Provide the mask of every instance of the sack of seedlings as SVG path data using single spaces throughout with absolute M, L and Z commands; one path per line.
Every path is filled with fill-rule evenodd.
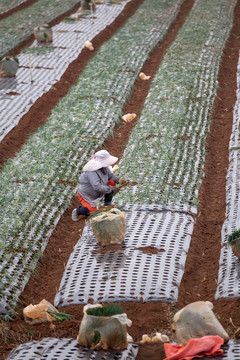
M 121 244 L 125 237 L 126 222 L 125 221 L 125 213 L 116 208 L 112 208 L 112 209 L 98 213 L 93 213 L 91 217 L 90 222 L 92 229 L 97 241 L 102 245 Z
M 128 336 L 127 332 L 126 325 L 131 326 L 132 322 L 127 317 L 126 313 L 123 313 L 121 306 L 115 304 L 111 305 L 103 306 L 99 304 L 97 305 L 91 305 L 89 304 L 84 307 L 83 311 L 84 315 L 82 320 L 77 338 L 77 341 L 79 345 L 91 347 L 91 349 L 97 348 L 105 350 L 111 348 L 109 349 L 121 350 L 127 348 L 128 344 Z
M 228 236 L 228 245 L 231 247 L 233 254 L 239 258 L 240 258 L 240 229 L 236 231 L 232 233 L 232 234 Z
M 212 310 L 213 306 L 212 302 L 206 301 L 198 301 L 190 304 L 186 306 L 175 314 L 173 321 L 172 327 L 176 332 L 176 337 L 179 345 L 186 345 L 190 339 L 194 338 L 198 338 L 209 335 L 217 335 L 224 339 L 224 342 L 226 342 L 230 339 L 228 335 L 220 323 L 215 316 Z

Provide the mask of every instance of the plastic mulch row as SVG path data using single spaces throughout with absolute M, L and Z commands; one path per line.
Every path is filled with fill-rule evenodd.
M 126 216 L 126 236 L 121 248 L 101 252 L 88 221 L 85 227 L 81 237 L 69 259 L 58 291 L 55 298 L 55 307 L 61 307 L 76 304 L 86 304 L 92 298 L 94 302 L 137 301 L 164 301 L 172 303 L 176 302 L 179 287 L 184 270 L 186 256 L 189 246 L 194 223 L 193 217 L 188 214 L 168 211 L 156 212 L 127 211 Z
M 128 348 L 122 351 L 112 350 L 105 351 L 103 350 L 92 350 L 86 347 L 80 346 L 77 343 L 75 339 L 67 339 L 45 338 L 40 341 L 35 341 L 22 344 L 12 350 L 7 360 L 43 360 L 78 360 L 82 359 L 87 360 L 131 360 L 135 359 L 138 352 L 138 345 L 134 343 L 128 345 Z
M 236 340 L 230 339 L 228 343 L 227 343 L 220 347 L 223 349 L 223 354 L 220 356 L 213 356 L 215 357 L 210 356 L 206 356 L 201 358 L 203 360 L 212 360 L 210 359 L 219 360 L 236 360 L 240 359 L 240 341 L 238 340 Z
M 7 360 L 39 360 L 43 359 L 48 360 L 78 360 L 82 359 L 87 360 L 132 360 L 136 358 L 138 351 L 138 345 L 134 343 L 129 343 L 128 348 L 122 351 L 110 350 L 106 351 L 100 350 L 93 350 L 78 345 L 75 339 L 63 339 L 45 338 L 40 341 L 35 341 L 22 344 L 12 350 Z M 222 345 L 223 355 L 214 357 L 215 360 L 239 360 L 240 356 L 240 340 L 229 340 L 229 343 Z M 204 360 L 209 360 L 213 358 L 208 356 L 201 358 Z

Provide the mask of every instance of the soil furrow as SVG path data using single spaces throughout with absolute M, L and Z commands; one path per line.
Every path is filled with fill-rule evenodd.
M 21 342 L 28 341 L 25 339 L 39 339 L 43 337 L 76 337 L 82 316 L 82 306 L 70 306 L 62 310 L 73 315 L 73 320 L 57 325 L 56 331 L 50 330 L 46 324 L 31 326 L 24 322 L 21 309 L 31 303 L 36 304 L 44 298 L 53 303 L 65 266 L 72 251 L 80 236 L 86 220 L 74 224 L 71 219 L 72 209 L 78 205 L 78 200 L 74 197 L 69 208 L 65 211 L 52 235 L 35 272 L 30 279 L 21 297 L 16 320 L 8 325 L 9 332 L 14 331 L 8 335 L 15 337 L 16 341 L 12 340 L 2 349 L 4 354 L 19 341 L 17 336 L 22 336 Z M 29 119 L 24 119 L 25 125 L 21 122 L 17 128 L 13 130 L 14 138 L 9 137 L 4 141 L 6 148 L 0 146 L 0 151 L 6 149 L 5 156 L 1 161 L 2 165 L 6 158 L 14 155 L 16 148 L 12 152 L 11 143 L 16 142 L 16 147 L 20 148 L 27 139 L 25 132 L 29 130 L 30 119 L 38 115 L 36 127 L 31 128 L 31 132 L 46 121 L 51 112 L 51 108 L 59 101 L 58 93 L 61 92 L 61 97 L 66 94 L 70 86 L 66 85 L 67 80 L 73 85 L 78 75 L 93 54 L 83 51 L 78 60 L 71 65 L 67 75 L 62 77 L 57 91 L 53 89 L 39 101 L 33 113 L 30 109 Z M 165 303 L 156 303 L 152 302 L 142 303 L 129 302 L 123 304 L 124 309 L 133 323 L 129 331 L 135 341 L 139 341 L 144 333 L 150 334 L 160 330 L 171 335 L 170 326 L 172 315 L 175 310 L 173 306 Z M 151 53 L 141 70 L 152 78 L 157 70 L 166 50 L 174 40 L 186 17 L 194 4 L 194 0 L 186 0 L 183 4 L 175 21 L 171 26 L 166 36 Z M 122 122 L 114 127 L 114 135 L 104 142 L 104 147 L 112 154 L 121 157 L 135 122 L 127 123 Z M 133 93 L 123 109 L 124 113 L 133 112 L 140 116 L 143 104 L 148 93 L 151 81 L 142 81 L 137 79 L 134 85 Z M 129 8 L 124 10 L 112 26 L 94 39 L 94 45 L 99 48 L 102 35 L 107 40 L 127 19 L 136 9 L 136 4 L 140 5 L 141 0 L 129 3 Z M 163 345 L 159 343 L 151 345 L 141 345 L 137 359 L 153 359 L 164 359 Z M 23 130 L 24 135 L 18 143 L 18 137 Z M 18 127 L 22 128 L 20 133 Z M 51 106 L 47 103 L 51 101 Z M 0 356 L 0 360 L 5 358 Z

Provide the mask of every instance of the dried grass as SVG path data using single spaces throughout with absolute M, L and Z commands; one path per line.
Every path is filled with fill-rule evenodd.
M 23 343 L 27 341 L 29 341 L 29 335 L 20 331 L 18 332 L 16 332 L 10 329 L 9 324 L 5 323 L 1 322 L 3 323 L 0 323 L 0 344 L 3 346 L 10 346 L 10 345 Z

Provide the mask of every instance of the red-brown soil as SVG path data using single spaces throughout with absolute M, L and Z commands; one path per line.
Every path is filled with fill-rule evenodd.
M 224 220 L 225 212 L 225 194 L 226 174 L 228 163 L 228 146 L 231 130 L 233 111 L 235 100 L 237 63 L 240 46 L 240 0 L 235 9 L 234 25 L 224 51 L 218 79 L 219 83 L 219 88 L 214 106 L 212 125 L 207 144 L 207 156 L 204 177 L 199 196 L 199 214 L 195 225 L 176 308 L 169 304 L 158 302 L 137 303 L 131 302 L 121 304 L 134 324 L 128 329 L 135 342 L 139 342 L 143 334 L 152 334 L 157 331 L 168 335 L 173 341 L 174 335 L 171 329 L 171 320 L 176 310 L 196 300 L 208 300 L 213 302 L 215 314 L 228 332 L 231 337 L 236 337 L 240 333 L 235 331 L 240 327 L 239 306 L 239 300 L 225 300 L 215 301 L 214 296 L 217 284 L 218 264 L 220 248 L 220 230 Z M 32 276 L 21 297 L 15 321 L 8 323 L 0 328 L 0 337 L 7 342 L 0 346 L 0 360 L 5 359 L 9 351 L 19 343 L 34 339 L 40 339 L 44 337 L 76 337 L 82 317 L 82 306 L 70 306 L 60 310 L 73 315 L 72 319 L 57 325 L 56 330 L 50 330 L 49 324 L 30 325 L 23 322 L 22 309 L 30 303 L 35 304 L 39 302 L 44 298 L 53 303 L 55 294 L 58 287 L 66 264 L 73 248 L 80 236 L 86 220 L 75 223 L 71 221 L 71 210 L 78 205 L 78 201 L 75 197 L 59 222 L 39 263 L 36 271 Z M 69 78 L 69 74 L 63 76 L 59 83 L 55 86 L 56 90 L 50 90 L 47 96 L 42 97 L 31 114 L 37 123 L 32 129 L 27 114 L 16 129 L 9 134 L 0 146 L 1 157 L 1 165 L 9 157 L 13 156 L 27 139 L 27 132 L 33 132 L 39 125 L 43 124 L 51 112 L 51 108 L 66 93 L 77 77 Z M 186 0 L 175 22 L 171 27 L 164 41 L 159 43 L 142 69 L 145 74 L 153 76 L 167 48 L 174 39 L 185 18 L 193 4 L 195 0 Z M 134 121 L 126 124 L 122 122 L 114 128 L 114 136 L 105 141 L 105 147 L 112 154 L 121 157 L 131 130 L 134 125 Z M 145 81 L 136 80 L 134 92 L 124 108 L 125 113 L 135 112 L 139 118 L 144 100 L 149 90 L 150 81 Z M 137 360 L 156 359 L 164 359 L 163 345 L 159 343 L 153 344 L 140 344 Z M 70 73 L 80 73 L 84 65 L 89 59 L 89 53 L 82 52 L 80 57 L 72 64 Z M 115 31 L 114 23 L 109 29 L 98 36 L 99 44 L 110 36 Z M 124 22 L 125 17 L 130 15 L 130 11 L 125 10 L 121 16 L 121 27 Z M 133 0 L 129 7 L 136 7 L 141 1 Z M 144 250 L 154 254 L 155 248 L 148 248 Z M 68 78 L 69 84 L 64 83 Z M 46 102 L 50 100 L 50 105 Z

